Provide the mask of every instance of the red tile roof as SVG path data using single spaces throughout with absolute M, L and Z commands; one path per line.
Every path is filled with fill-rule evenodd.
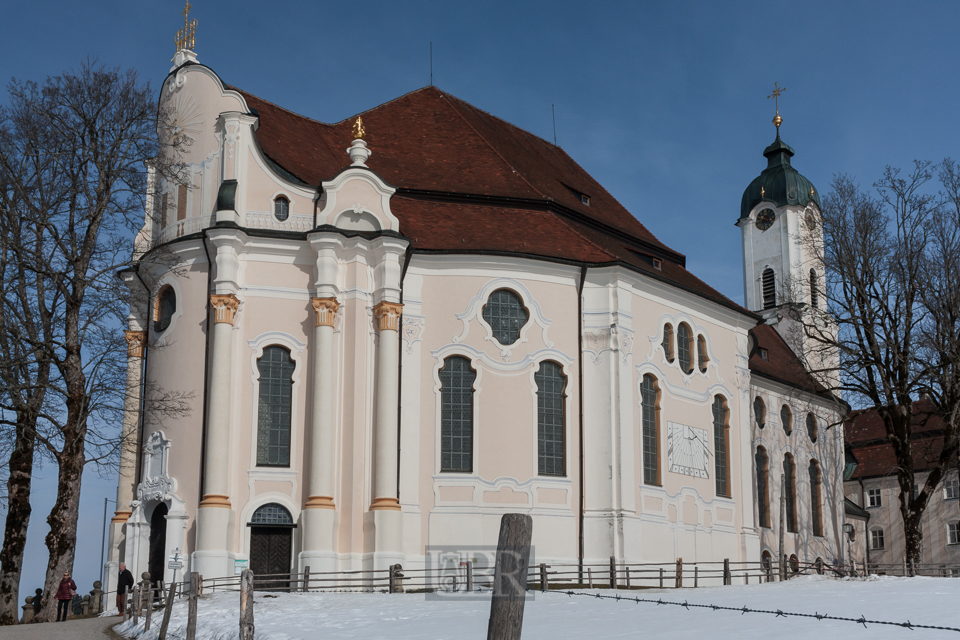
M 827 393 L 826 389 L 808 372 L 802 363 L 775 328 L 765 323 L 756 326 L 751 332 L 756 344 L 754 349 L 749 358 L 749 367 L 752 372 L 775 379 L 786 384 L 803 389 L 812 393 L 821 394 Z M 763 350 L 766 350 L 767 358 L 763 358 Z
M 897 465 L 895 454 L 887 439 L 886 430 L 882 419 L 876 410 L 854 412 L 844 425 L 845 439 L 850 445 L 859 464 L 852 478 L 862 478 L 884 476 L 896 473 Z M 933 413 L 935 407 L 930 400 L 921 400 L 913 403 L 913 456 L 915 471 L 924 471 L 936 465 L 943 447 L 945 423 Z

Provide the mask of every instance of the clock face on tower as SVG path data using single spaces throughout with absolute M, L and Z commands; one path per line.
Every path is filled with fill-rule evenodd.
M 768 229 L 772 226 L 775 219 L 775 212 L 771 209 L 767 208 L 762 210 L 757 216 L 756 223 L 757 228 L 764 231 Z
M 673 473 L 677 473 L 705 479 L 709 478 L 709 455 L 708 434 L 706 430 L 671 422 L 668 425 L 668 470 Z

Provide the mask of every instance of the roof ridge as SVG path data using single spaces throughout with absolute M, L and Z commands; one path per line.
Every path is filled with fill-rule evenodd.
M 356 117 L 364 115 L 405 98 L 416 93 L 427 91 L 432 88 L 438 91 L 442 94 L 446 95 L 445 93 L 432 85 L 428 85 L 413 90 L 370 108 L 354 114 L 334 123 L 330 123 L 330 126 L 334 126 L 341 125 L 351 120 Z

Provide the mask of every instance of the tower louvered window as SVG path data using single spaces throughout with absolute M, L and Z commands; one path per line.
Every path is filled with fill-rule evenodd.
M 689 326 L 685 323 L 678 324 L 677 335 L 677 352 L 680 368 L 686 373 L 691 373 L 693 369 L 692 357 L 693 353 L 691 332 Z
M 727 438 L 727 405 L 725 399 L 721 396 L 716 396 L 713 405 L 715 471 L 716 477 L 716 492 L 718 496 L 729 496 L 728 461 Z
M 539 369 L 535 374 L 535 381 L 537 388 L 538 410 L 538 470 L 540 475 L 565 476 L 565 439 L 564 394 L 566 382 L 559 364 L 547 361 L 541 364 Z
M 188 190 L 187 186 L 182 184 L 178 186 L 177 207 L 177 222 L 185 219 L 187 215 L 187 198 Z
M 813 535 L 818 536 L 823 536 L 821 513 L 821 476 L 818 464 L 816 460 L 811 460 L 809 464 L 809 472 L 811 491 L 811 511 Z
M 290 467 L 290 445 L 293 372 L 295 367 L 286 348 L 271 346 L 263 349 L 263 354 L 257 363 L 260 376 L 259 385 L 257 453 L 257 466 L 271 466 Z
M 762 283 L 763 309 L 775 308 L 777 304 L 775 272 L 769 267 L 762 272 Z
M 782 489 L 785 495 L 786 525 L 787 532 L 797 532 L 796 501 L 795 465 L 791 454 L 787 453 L 784 458 L 783 466 L 784 478 L 784 485 Z
M 809 273 L 810 299 L 810 303 L 812 307 L 817 308 L 819 305 L 819 290 L 817 273 L 815 269 L 811 269 Z
M 492 293 L 483 308 L 482 317 L 491 326 L 493 337 L 502 345 L 509 345 L 514 343 L 519 337 L 520 330 L 527 322 L 529 315 L 518 295 L 508 289 L 501 289 Z
M 444 360 L 444 365 L 439 374 L 441 385 L 441 471 L 462 472 L 471 472 L 473 456 L 472 438 L 473 426 L 473 386 L 476 375 L 466 357 L 454 356 Z
M 656 379 L 652 375 L 646 374 L 641 381 L 642 423 L 642 435 L 644 483 L 650 485 L 660 485 L 659 470 L 659 409 L 657 405 L 657 398 L 658 392 Z
M 758 446 L 755 454 L 757 485 L 758 519 L 760 526 L 765 527 L 770 527 L 769 517 L 768 480 L 768 457 L 766 451 L 763 446 Z

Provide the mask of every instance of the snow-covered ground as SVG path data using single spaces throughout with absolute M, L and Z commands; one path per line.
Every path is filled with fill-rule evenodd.
M 669 606 L 539 592 L 526 604 L 522 635 L 525 640 L 616 638 L 691 640 L 737 638 L 843 640 L 872 640 L 907 637 L 917 640 L 960 637 L 958 632 L 904 628 L 825 620 Z M 451 595 L 441 600 L 430 600 L 423 594 L 339 593 L 275 594 L 255 593 L 256 640 L 294 640 L 348 638 L 396 640 L 485 639 L 490 601 L 465 594 Z M 960 628 L 960 579 L 875 577 L 865 580 L 842 580 L 806 575 L 783 583 L 685 589 L 626 591 L 595 590 L 591 593 L 709 604 L 839 616 Z M 199 600 L 197 638 L 216 640 L 239 638 L 239 593 L 216 593 Z M 149 633 L 143 631 L 143 618 L 136 627 L 131 620 L 113 629 L 126 638 L 156 640 L 161 616 L 156 615 Z M 167 638 L 185 639 L 186 601 L 175 605 Z

